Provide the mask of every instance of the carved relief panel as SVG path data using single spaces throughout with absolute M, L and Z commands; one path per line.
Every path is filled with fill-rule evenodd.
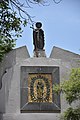
M 54 65 L 53 67 L 49 66 L 51 67 L 47 66 L 49 67 L 43 66 L 21 66 L 21 75 L 20 84 L 20 88 L 21 94 L 20 92 L 21 100 L 20 109 L 21 113 L 32 112 L 41 112 L 39 113 L 43 112 L 47 113 L 47 112 L 49 113 L 54 112 L 59 113 L 61 108 L 60 107 L 60 95 L 56 95 L 53 91 L 53 84 L 57 83 L 58 85 L 59 83 L 59 67 L 55 67 Z

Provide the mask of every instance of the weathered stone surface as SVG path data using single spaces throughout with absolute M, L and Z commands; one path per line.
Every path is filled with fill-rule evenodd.
M 3 60 L 0 64 L 0 112 L 3 113 L 5 112 L 7 108 L 7 104 L 10 90 L 11 86 L 11 82 L 13 77 L 14 72 L 14 68 L 13 68 L 17 63 L 18 65 L 20 61 L 21 63 L 21 61 L 30 57 L 26 47 L 24 46 L 20 48 L 18 48 L 13 50 L 7 54 L 5 56 Z
M 60 116 L 60 114 L 56 113 L 58 114 L 52 113 L 54 114 L 50 113 L 26 113 L 28 114 L 24 113 L 19 114 L 21 113 L 17 114 L 4 114 L 3 118 L 5 118 L 2 120 L 59 120 Z
M 41 49 L 43 50 L 39 50 L 33 51 L 34 56 L 33 54 L 33 56 L 36 57 L 46 57 L 46 55 L 45 50 Z
M 78 54 L 76 54 L 67 50 L 65 50 L 61 48 L 56 47 L 54 46 L 51 52 L 50 57 L 50 58 L 59 59 L 60 59 L 64 62 L 68 62 L 72 61 L 72 60 L 77 58 L 80 59 L 80 55 Z
M 3 115 L 4 114 L 0 113 L 0 120 L 3 120 Z
M 55 47 L 55 48 L 52 52 L 50 56 L 50 58 L 43 57 L 35 58 L 37 57 L 30 58 L 28 51 L 27 52 L 26 47 L 21 47 L 23 48 L 14 49 L 16 50 L 11 51 L 0 65 L 0 78 L 1 76 L 6 69 L 7 73 L 4 74 L 2 78 L 2 88 L 0 90 L 0 112 L 3 113 L 3 120 L 38 120 L 59 120 L 60 116 L 60 113 L 20 113 L 20 102 L 21 98 L 20 93 L 20 82 L 21 74 L 20 72 L 21 66 L 33 67 L 31 68 L 34 70 L 34 74 L 35 72 L 34 66 L 39 67 L 37 66 L 48 67 L 59 67 L 60 69 L 60 81 L 67 80 L 69 77 L 70 71 L 72 67 L 80 67 L 80 61 L 79 63 L 80 57 L 80 55 L 76 55 L 75 53 L 72 53 L 68 51 L 60 49 Z M 61 96 L 61 113 L 63 113 L 63 112 L 68 106 L 63 96 Z M 44 111 L 45 106 L 41 105 L 43 108 Z M 43 72 L 45 72 L 44 69 L 43 70 L 42 68 Z M 25 71 L 24 74 L 23 72 L 24 76 L 25 76 Z M 30 69 L 27 70 L 30 71 Z M 26 70 L 25 68 L 24 71 Z M 27 75 L 26 76 L 27 78 Z M 56 80 L 57 82 L 57 79 Z

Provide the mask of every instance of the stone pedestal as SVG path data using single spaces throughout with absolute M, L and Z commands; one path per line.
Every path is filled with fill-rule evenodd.
M 4 114 L 0 113 L 0 120 L 3 120 L 3 115 Z
M 33 57 L 46 57 L 46 55 L 45 50 L 35 50 L 34 52 L 33 50 L 33 55 L 34 53 Z
M 59 120 L 62 112 L 66 110 L 68 106 L 63 96 L 60 97 L 60 96 L 55 97 L 54 92 L 53 95 L 53 101 L 48 101 L 53 103 L 52 104 L 50 103 L 45 105 L 44 103 L 38 104 L 31 103 L 29 107 L 29 105 L 28 103 L 33 101 L 30 100 L 32 99 L 28 97 L 29 89 L 28 91 L 29 85 L 29 79 L 30 81 L 34 79 L 34 78 L 36 79 L 35 75 L 37 74 L 39 75 L 38 79 L 39 77 L 42 79 L 51 78 L 52 76 L 52 81 L 50 80 L 54 85 L 55 81 L 56 83 L 60 83 L 58 82 L 60 76 L 60 82 L 69 78 L 70 71 L 72 67 L 72 59 L 77 58 L 80 59 L 80 55 L 75 55 L 74 53 L 70 53 L 61 49 L 61 51 L 59 48 L 55 48 L 49 58 L 46 58 L 45 51 L 38 51 L 38 56 L 40 52 L 40 57 L 36 57 L 34 51 L 34 56 L 35 57 L 31 58 L 25 46 L 21 48 L 17 49 L 10 52 L 4 60 L 3 63 L 0 64 L 0 67 L 3 68 L 0 74 L 5 70 L 7 70 L 7 73 L 4 74 L 2 78 L 2 87 L 0 91 L 0 100 L 0 106 L 1 120 L 2 118 L 2 112 L 3 114 L 3 120 Z M 76 67 L 77 62 L 75 60 L 73 63 L 73 67 Z M 44 109 L 46 111 L 47 109 L 47 113 L 44 113 Z M 44 76 L 47 75 L 47 73 L 49 77 L 45 76 L 47 77 L 45 78 Z M 35 108 L 37 111 L 34 113 Z M 33 75 L 34 73 L 34 77 L 32 78 L 31 78 Z M 69 56 L 70 54 L 70 58 L 69 60 Z M 63 52 L 64 54 L 64 55 L 62 54 Z M 43 76 L 43 77 L 41 77 L 39 76 Z M 45 81 L 41 82 L 44 83 L 44 82 Z M 45 87 L 47 86 L 45 85 L 44 85 Z M 28 112 L 29 109 L 29 114 Z M 42 109 L 42 114 L 41 112 Z M 50 111 L 52 110 L 53 112 Z M 72 58 L 71 57 L 72 54 Z M 66 57 L 66 61 L 65 59 Z M 27 109 L 27 113 L 26 111 Z M 40 114 L 39 112 L 40 110 Z

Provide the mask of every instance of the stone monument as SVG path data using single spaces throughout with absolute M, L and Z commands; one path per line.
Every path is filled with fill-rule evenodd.
M 34 52 L 34 57 L 39 57 L 37 56 L 42 57 L 44 56 L 45 58 L 46 56 L 44 48 L 44 43 L 45 45 L 44 38 L 44 31 L 40 28 L 42 27 L 42 23 L 41 22 L 37 22 L 36 25 L 36 29 L 33 28 L 33 38 Z
M 60 95 L 57 95 L 55 98 L 55 94 L 52 91 L 53 84 L 58 83 L 60 82 L 59 77 L 59 66 L 46 66 L 46 64 L 43 68 L 42 64 L 40 67 L 37 63 L 36 65 L 38 66 L 33 65 L 35 66 L 21 66 L 21 82 L 20 80 L 21 84 L 20 83 L 21 91 L 21 113 L 34 112 L 40 112 L 38 113 L 46 112 L 50 112 L 48 113 L 53 112 L 51 113 L 56 112 L 60 112 Z M 47 57 L 44 54 L 44 31 L 40 28 L 42 27 L 42 23 L 41 22 L 37 22 L 36 25 L 36 29 L 33 29 L 33 39 L 34 51 L 34 55 L 36 58 L 43 57 Z M 28 78 L 26 81 L 26 77 Z M 55 70 L 55 75 L 54 73 Z M 57 81 L 56 79 L 57 77 Z
M 80 67 L 80 59 L 80 55 L 71 52 L 54 46 L 51 53 L 49 58 L 46 57 L 43 52 L 44 52 L 44 39 L 41 38 L 42 41 L 36 44 L 34 42 L 34 56 L 31 58 L 28 51 L 26 46 L 21 47 L 13 50 L 7 54 L 5 56 L 3 60 L 0 64 L 0 112 L 0 120 L 59 120 L 59 119 L 61 115 L 67 107 L 67 104 L 64 97 L 59 95 L 60 94 L 56 95 L 53 91 L 53 84 L 58 83 L 59 85 L 61 81 L 66 80 L 69 78 L 70 71 L 72 67 L 77 68 L 75 67 Z M 35 29 L 34 31 L 33 35 L 37 34 Z M 36 53 L 36 52 L 36 48 L 38 52 L 38 57 Z M 42 24 L 39 24 L 39 30 L 41 25 Z M 35 38 L 34 38 L 34 40 L 39 40 Z

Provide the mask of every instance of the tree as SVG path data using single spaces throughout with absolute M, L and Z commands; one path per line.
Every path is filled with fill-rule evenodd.
M 76 108 L 73 107 L 72 104 L 75 100 L 76 101 L 80 100 L 80 68 L 75 68 L 73 69 L 72 69 L 69 80 L 67 80 L 60 84 L 60 87 L 59 85 L 55 85 L 53 86 L 53 90 L 58 94 L 62 93 L 61 92 L 65 94 L 65 97 L 67 102 L 70 106 L 64 113 L 63 118 L 60 119 L 67 120 L 80 120 L 80 106 L 76 106 Z
M 17 13 L 12 10 L 9 6 L 8 2 L 3 1 L 1 2 L 0 3 L 0 61 L 1 61 L 5 53 L 10 52 L 8 51 L 12 50 L 15 45 L 15 41 L 17 37 L 21 37 L 22 30 L 21 27 L 22 22 L 20 18 L 18 16 L 17 18 Z M 26 24 L 27 23 L 23 24 L 26 25 Z

